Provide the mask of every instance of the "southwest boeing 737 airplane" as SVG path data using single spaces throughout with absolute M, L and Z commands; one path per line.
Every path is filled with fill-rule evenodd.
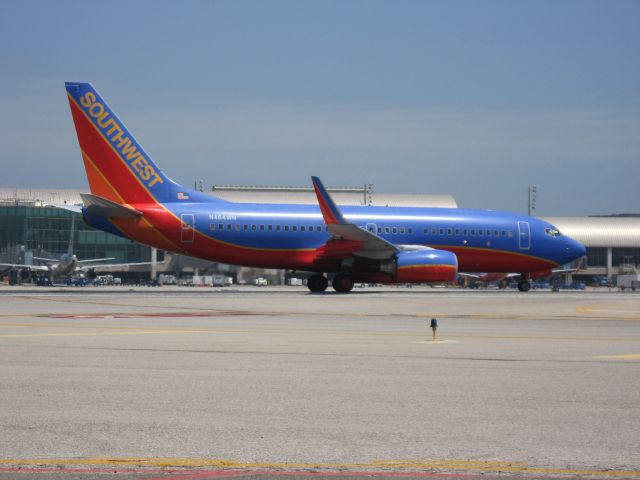
M 67 82 L 66 88 L 91 192 L 83 195 L 83 217 L 90 226 L 165 250 L 224 263 L 264 268 L 287 269 L 314 272 L 307 283 L 311 292 L 323 292 L 328 286 L 327 274 L 333 275 L 332 286 L 338 292 L 349 292 L 355 282 L 394 283 L 437 283 L 453 281 L 458 272 L 520 272 L 522 278 L 518 286 L 521 291 L 529 291 L 531 274 L 546 272 L 585 255 L 584 246 L 560 233 L 553 225 L 532 217 L 486 210 L 358 206 L 337 206 L 318 177 L 311 177 L 319 205 L 255 204 L 230 202 L 176 184 L 160 170 L 90 83 Z

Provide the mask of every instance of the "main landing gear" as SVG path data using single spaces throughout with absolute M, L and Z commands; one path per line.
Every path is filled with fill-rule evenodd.
M 332 285 L 336 292 L 341 293 L 347 293 L 351 291 L 354 285 L 353 277 L 345 274 L 337 274 L 332 281 Z M 324 275 L 318 274 L 314 274 L 308 280 L 307 285 L 310 291 L 318 293 L 326 290 L 328 286 L 328 280 Z
M 308 280 L 307 285 L 311 292 L 324 292 L 328 286 L 328 280 L 324 275 L 316 274 L 311 276 Z
M 347 293 L 351 291 L 354 285 L 354 282 L 352 277 L 348 275 L 343 274 L 339 274 L 334 277 L 332 284 L 333 288 L 339 293 Z

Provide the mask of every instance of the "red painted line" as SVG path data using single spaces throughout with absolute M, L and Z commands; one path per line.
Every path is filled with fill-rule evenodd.
M 204 471 L 192 472 L 186 471 L 182 473 L 171 472 L 171 474 L 176 476 L 163 476 L 146 478 L 142 480 L 189 480 L 196 479 L 219 478 L 230 478 L 248 475 L 254 475 L 254 472 L 250 471 Z M 270 472 L 279 474 L 282 472 Z
M 155 469 L 151 470 L 147 469 L 131 469 L 109 468 L 69 468 L 47 467 L 39 467 L 34 468 L 28 467 L 0 467 L 0 473 L 81 473 L 123 473 L 146 474 L 150 474 L 173 473 L 173 470 L 165 470 Z
M 405 477 L 426 478 L 478 478 L 483 476 L 478 474 L 457 474 L 422 472 L 361 471 L 292 471 L 270 470 L 212 470 L 206 471 L 178 470 L 111 468 L 63 468 L 49 467 L 35 468 L 13 467 L 0 467 L 0 472 L 5 473 L 66 473 L 70 474 L 85 473 L 123 473 L 159 475 L 159 476 L 147 477 L 143 480 L 183 480 L 217 478 L 229 478 L 249 475 L 253 476 L 260 475 L 273 477 L 282 476 L 334 477 L 351 476 L 376 477 L 392 477 L 401 478 Z
M 149 478 L 143 480 L 185 480 L 214 478 L 235 477 L 248 475 L 253 476 L 265 476 L 273 478 L 280 476 L 330 477 L 356 476 L 369 477 L 378 477 L 401 478 L 407 477 L 420 478 L 460 478 L 469 479 L 482 477 L 482 475 L 476 474 L 456 474 L 425 472 L 399 472 L 377 471 L 292 471 L 270 470 L 247 470 L 243 471 L 205 471 L 189 474 L 189 473 Z
M 378 471 L 283 471 L 252 471 L 251 474 L 268 475 L 285 475 L 316 476 L 320 477 L 337 476 L 359 476 L 382 477 L 409 477 L 432 478 L 476 478 L 482 476 L 478 474 L 454 474 L 426 472 L 400 472 Z

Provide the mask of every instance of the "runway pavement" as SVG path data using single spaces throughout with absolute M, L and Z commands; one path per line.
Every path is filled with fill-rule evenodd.
M 424 288 L 366 288 L 350 294 L 311 294 L 301 287 L 261 288 L 17 288 L 0 287 L 0 479 L 36 477 L 69 478 L 123 471 L 132 478 L 210 478 L 227 475 L 262 476 L 360 475 L 363 471 L 386 478 L 406 474 L 411 478 L 442 475 L 475 476 L 640 478 L 640 294 L 628 293 L 473 291 Z M 439 318 L 437 341 L 431 341 L 430 318 Z

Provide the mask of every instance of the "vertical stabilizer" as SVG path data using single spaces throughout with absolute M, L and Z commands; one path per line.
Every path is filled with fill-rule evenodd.
M 182 202 L 187 201 L 217 201 L 215 197 L 178 185 L 164 174 L 90 83 L 67 82 L 65 84 L 75 126 L 90 187 L 93 194 L 121 204 Z

